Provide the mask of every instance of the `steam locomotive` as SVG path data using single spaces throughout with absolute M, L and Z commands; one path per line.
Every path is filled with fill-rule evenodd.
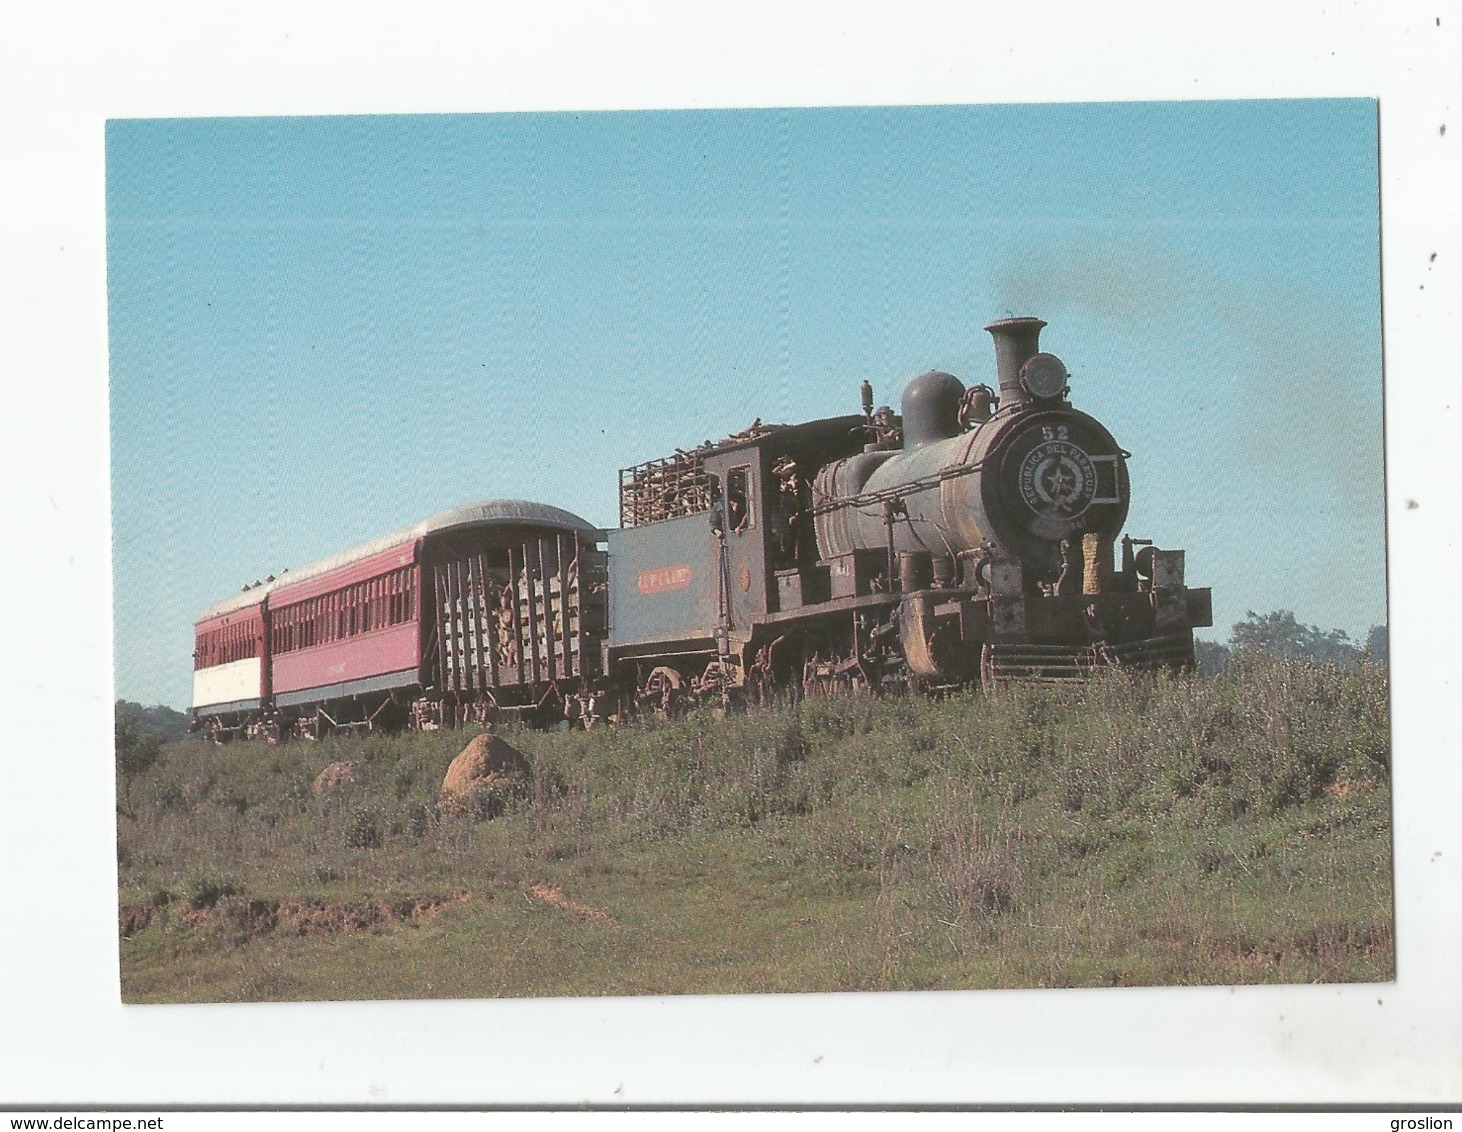
M 1186 586 L 1184 553 L 1123 535 L 1130 500 L 1126 453 L 1101 423 L 1070 405 L 1069 373 L 1060 359 L 1039 349 L 1040 319 L 1011 317 L 985 327 L 994 339 L 998 389 L 930 371 L 906 385 L 898 414 L 874 407 L 871 387 L 863 382 L 861 413 L 789 426 L 754 424 L 739 434 L 620 471 L 620 527 L 604 532 L 569 512 L 541 504 L 501 499 L 458 508 L 310 567 L 256 584 L 206 610 L 195 623 L 194 719 L 215 737 L 313 735 L 349 728 L 439 727 L 509 718 L 597 720 L 697 701 L 721 703 L 858 686 L 877 689 L 1078 680 L 1097 667 L 1188 668 L 1194 664 L 1193 628 L 1212 624 L 1210 591 Z

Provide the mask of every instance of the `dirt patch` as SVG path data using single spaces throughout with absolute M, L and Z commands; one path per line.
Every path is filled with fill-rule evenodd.
M 622 926 L 607 912 L 580 903 L 564 896 L 558 888 L 545 884 L 534 884 L 527 889 L 528 895 L 557 907 L 595 922 L 618 928 Z
M 304 937 L 383 931 L 397 924 L 433 917 L 455 904 L 471 900 L 470 892 L 453 896 L 435 895 L 408 897 L 393 901 L 363 901 L 333 902 L 315 899 L 272 901 L 238 896 L 226 897 L 209 906 L 188 909 L 181 917 L 181 922 L 193 930 L 220 926 L 246 940 L 270 934 Z M 122 906 L 119 911 L 119 935 L 125 939 L 147 929 L 157 920 L 157 908 L 145 906 Z
M 119 934 L 122 938 L 126 938 L 146 929 L 152 922 L 155 909 L 151 904 L 139 906 L 123 905 L 119 907 Z
M 379 931 L 401 919 L 388 904 L 376 902 L 331 903 L 305 900 L 284 902 L 277 906 L 272 924 L 265 921 L 259 923 L 257 934 L 268 931 L 297 936 L 317 936 Z
M 1390 956 L 1394 951 L 1394 931 L 1391 924 L 1373 920 L 1361 925 L 1355 925 L 1339 922 L 1323 922 L 1308 932 L 1297 942 L 1300 953 L 1327 959 L 1360 954 L 1369 957 Z
M 1356 784 L 1346 777 L 1341 776 L 1324 788 L 1323 792 L 1325 796 L 1333 800 L 1343 800 L 1356 788 Z
M 1210 942 L 1202 950 L 1210 957 L 1247 966 L 1266 967 L 1309 960 L 1334 961 L 1357 958 L 1385 960 L 1394 952 L 1394 934 L 1391 925 L 1377 920 L 1358 925 L 1325 921 L 1297 937 L 1283 940 L 1252 940 L 1237 938 Z

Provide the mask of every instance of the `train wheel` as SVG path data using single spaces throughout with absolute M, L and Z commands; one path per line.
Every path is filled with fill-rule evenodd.
M 673 714 L 682 690 L 683 680 L 678 670 L 665 666 L 654 668 L 647 678 L 639 696 L 643 709 L 668 716 Z

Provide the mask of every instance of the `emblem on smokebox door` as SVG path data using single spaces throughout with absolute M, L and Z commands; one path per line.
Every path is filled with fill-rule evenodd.
M 1097 474 L 1091 457 L 1081 448 L 1065 439 L 1047 439 L 1032 449 L 1021 462 L 1019 473 L 1019 486 L 1024 501 L 1035 513 L 1048 515 L 1054 512 L 1065 518 L 1072 518 L 1084 512 L 1092 504 L 1097 488 Z

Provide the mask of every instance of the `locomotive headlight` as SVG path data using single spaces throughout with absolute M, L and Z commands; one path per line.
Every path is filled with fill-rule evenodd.
M 1020 379 L 1027 392 L 1033 397 L 1039 399 L 1056 399 L 1066 392 L 1068 373 L 1062 361 L 1055 355 L 1043 352 L 1032 355 L 1024 364 L 1020 372 Z

